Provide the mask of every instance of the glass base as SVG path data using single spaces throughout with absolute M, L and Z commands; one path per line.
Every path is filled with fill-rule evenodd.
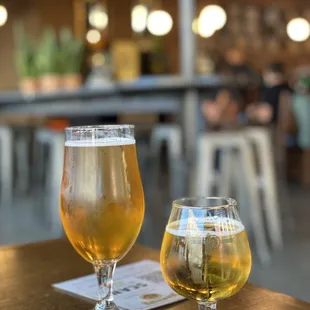
M 95 306 L 94 310 L 120 310 L 120 308 L 116 306 L 117 305 L 113 302 L 109 302 L 109 303 L 102 304 L 101 302 L 99 305 L 99 303 Z
M 198 309 L 201 310 L 215 310 L 217 309 L 216 302 L 214 302 L 200 303 L 202 302 L 198 303 Z

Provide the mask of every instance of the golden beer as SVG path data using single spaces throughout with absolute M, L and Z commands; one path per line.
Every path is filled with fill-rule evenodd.
M 195 222 L 190 223 L 192 219 L 175 221 L 168 224 L 163 241 L 161 253 L 161 264 L 163 275 L 166 281 L 178 294 L 190 299 L 201 301 L 213 302 L 230 297 L 239 291 L 244 285 L 248 278 L 251 268 L 251 255 L 247 237 L 244 227 L 241 223 L 235 220 L 226 218 L 221 218 L 216 220 L 207 218 L 200 218 Z
M 116 261 L 120 259 L 127 253 L 134 243 L 140 231 L 144 215 L 144 197 L 137 160 L 135 140 L 127 138 L 109 138 L 104 140 L 99 140 L 94 143 L 90 141 L 72 141 L 66 142 L 63 176 L 61 191 L 61 202 L 60 206 L 62 222 L 68 238 L 80 255 L 90 262 L 103 261 Z

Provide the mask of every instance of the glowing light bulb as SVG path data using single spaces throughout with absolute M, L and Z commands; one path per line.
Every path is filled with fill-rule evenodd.
M 0 26 L 3 26 L 6 22 L 8 18 L 8 13 L 6 8 L 2 5 L 0 5 Z
M 101 34 L 98 30 L 94 29 L 92 29 L 87 32 L 86 37 L 87 41 L 91 44 L 96 44 L 100 42 L 101 38 Z
M 198 34 L 198 18 L 195 18 L 192 23 L 192 31 L 196 34 Z
M 88 19 L 91 26 L 100 30 L 104 30 L 108 25 L 108 15 L 105 9 L 102 5 L 95 5 L 90 10 Z
M 308 21 L 306 19 L 302 18 L 294 18 L 288 23 L 287 28 L 287 33 L 290 39 L 297 42 L 301 42 L 305 41 L 309 38 L 310 34 L 310 25 Z
M 147 20 L 147 28 L 151 34 L 152 34 L 156 36 L 163 36 L 167 34 L 171 31 L 173 25 L 173 21 L 171 16 L 170 15 L 170 14 L 165 11 L 161 10 L 157 10 L 150 13 Z
M 197 24 L 198 29 L 198 33 L 201 37 L 205 38 L 209 38 L 210 37 L 215 33 L 216 29 L 214 26 L 214 25 L 211 20 L 206 19 L 199 17 L 198 22 L 198 26 Z
M 142 5 L 136 5 L 133 9 L 131 15 L 131 26 L 133 31 L 137 33 L 140 33 L 146 30 L 147 26 L 148 10 L 146 6 Z
M 224 9 L 221 7 L 217 5 L 208 5 L 202 10 L 200 14 L 199 19 L 202 23 L 206 23 L 211 26 L 214 30 L 219 30 L 224 27 L 227 21 L 227 15 Z

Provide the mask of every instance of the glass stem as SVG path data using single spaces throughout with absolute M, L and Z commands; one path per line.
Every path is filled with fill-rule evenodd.
M 216 302 L 199 302 L 198 305 L 198 309 L 201 310 L 215 310 L 217 309 L 217 305 Z
M 116 264 L 116 262 L 112 263 L 104 264 L 94 264 L 94 268 L 97 276 L 99 287 L 99 298 L 100 300 L 95 309 L 98 310 L 104 310 L 117 309 L 113 300 L 113 275 L 115 270 Z

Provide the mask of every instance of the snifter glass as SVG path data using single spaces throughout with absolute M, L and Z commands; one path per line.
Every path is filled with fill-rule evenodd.
M 96 306 L 95 310 L 110 310 L 118 309 L 113 300 L 112 286 L 113 282 L 113 275 L 117 262 L 124 257 L 134 244 L 140 231 L 144 215 L 144 196 L 137 159 L 136 148 L 134 136 L 134 125 L 107 125 L 105 126 L 91 126 L 66 128 L 65 154 L 61 190 L 61 198 L 60 209 L 62 222 L 67 236 L 74 248 L 84 259 L 93 264 L 97 276 L 100 289 L 99 300 Z
M 251 254 L 246 232 L 238 214 L 237 203 L 233 198 L 203 198 L 185 198 L 174 201 L 171 213 L 162 244 L 160 259 L 163 276 L 170 287 L 180 295 L 198 302 L 199 310 L 214 310 L 218 301 L 229 297 L 237 293 L 245 284 L 249 276 L 251 268 Z

